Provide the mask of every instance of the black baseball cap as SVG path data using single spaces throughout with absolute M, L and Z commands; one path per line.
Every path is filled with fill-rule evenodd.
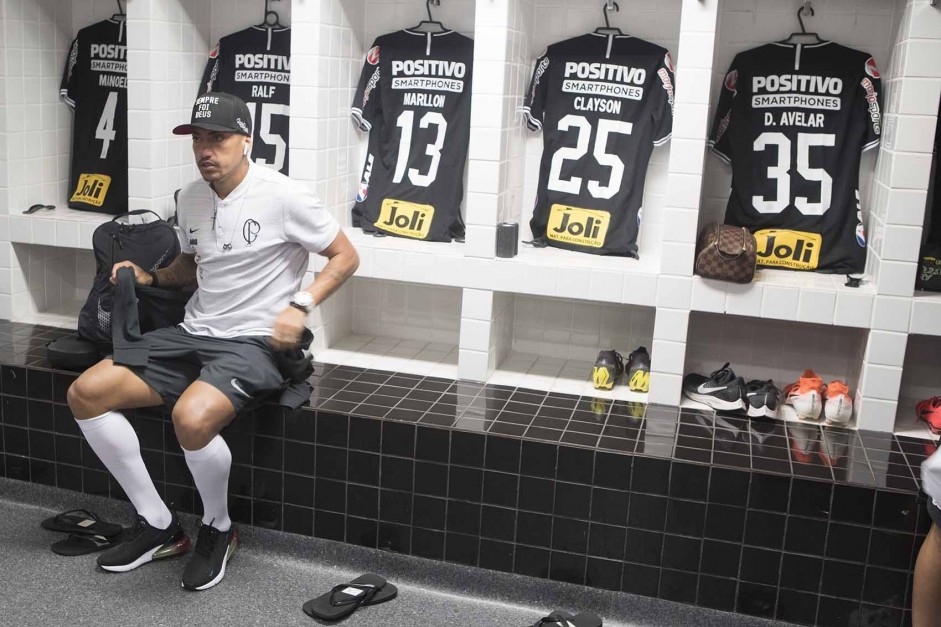
M 190 135 L 194 129 L 201 129 L 213 131 L 232 132 L 250 136 L 252 120 L 247 106 L 244 101 L 234 95 L 221 92 L 207 92 L 197 98 L 194 104 L 190 123 L 177 126 L 172 130 L 175 135 Z

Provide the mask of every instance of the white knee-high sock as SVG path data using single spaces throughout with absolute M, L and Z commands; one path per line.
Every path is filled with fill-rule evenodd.
M 150 525 L 159 529 L 166 529 L 172 521 L 172 515 L 158 493 L 142 459 L 139 441 L 135 431 L 123 414 L 118 411 L 111 411 L 96 417 L 77 421 L 80 428 L 89 444 L 126 493 L 139 515 L 145 518 Z
M 202 520 L 203 524 L 212 526 L 221 531 L 228 531 L 231 526 L 227 505 L 227 488 L 232 459 L 231 451 L 221 436 L 217 434 L 204 448 L 193 451 L 183 449 L 185 460 L 192 474 L 198 491 L 202 500 L 204 512 Z

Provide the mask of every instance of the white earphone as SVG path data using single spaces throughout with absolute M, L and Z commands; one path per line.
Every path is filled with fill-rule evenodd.
M 243 150 L 243 155 L 249 155 L 250 151 L 250 145 L 251 144 L 245 143 Z

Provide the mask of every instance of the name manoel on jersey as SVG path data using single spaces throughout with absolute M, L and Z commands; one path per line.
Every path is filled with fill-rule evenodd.
M 752 77 L 752 105 L 753 109 L 781 108 L 785 107 L 829 111 L 839 111 L 841 107 L 841 95 L 843 91 L 843 80 L 837 77 L 804 75 L 770 75 Z M 786 111 L 776 116 L 773 112 L 765 111 L 764 116 L 764 126 L 797 126 L 809 128 L 823 128 L 826 114 L 818 112 Z
M 90 67 L 93 72 L 101 72 L 98 77 L 98 87 L 104 87 L 127 88 L 127 77 L 126 46 L 115 44 L 90 44 Z
M 644 95 L 643 85 L 646 79 L 646 69 L 637 68 L 607 63 L 566 62 L 561 91 L 573 94 L 583 94 L 594 97 L 577 96 L 572 104 L 576 110 L 616 114 L 621 114 L 622 103 L 619 99 L 642 100 Z
M 240 54 L 235 54 L 234 63 L 234 80 L 239 82 L 262 83 L 268 83 L 268 85 L 253 84 L 251 98 L 264 98 L 268 99 L 273 98 L 277 85 L 290 85 L 290 58 L 284 55 L 264 54 Z
M 428 60 L 393 60 L 391 64 L 392 78 L 391 88 L 398 90 L 418 90 L 463 93 L 465 84 L 466 64 L 462 62 L 426 59 Z M 403 94 L 404 105 L 437 108 L 444 108 L 446 101 L 446 94 L 411 93 Z

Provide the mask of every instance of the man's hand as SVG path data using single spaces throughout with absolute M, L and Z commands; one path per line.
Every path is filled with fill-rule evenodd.
M 128 261 L 124 261 L 114 264 L 112 269 L 110 279 L 110 284 L 116 284 L 117 280 L 116 276 L 119 269 L 123 267 L 128 267 L 133 269 L 135 276 L 135 281 L 137 285 L 149 286 L 152 282 L 152 278 L 151 275 L 132 262 Z
M 282 351 L 297 347 L 302 337 L 303 332 L 305 328 L 306 314 L 298 308 L 289 305 L 278 317 L 275 322 L 272 335 L 270 339 L 270 344 L 273 351 Z

